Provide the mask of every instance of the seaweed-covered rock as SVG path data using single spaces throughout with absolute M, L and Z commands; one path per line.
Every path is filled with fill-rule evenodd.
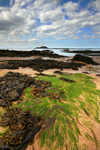
M 72 80 L 64 78 L 60 78 L 60 80 L 67 81 L 69 83 L 73 83 L 71 82 L 77 83 L 73 80 Z
M 35 84 L 35 81 L 33 77 L 29 77 L 28 75 L 23 75 L 19 73 L 8 72 L 7 74 L 2 77 L 0 77 L 0 106 L 6 107 L 10 105 L 11 105 L 12 102 L 18 100 L 22 93 L 24 89 L 28 86 Z
M 64 57 L 64 56 L 56 54 L 52 53 L 54 52 L 50 50 L 46 50 L 40 51 L 38 50 L 24 51 L 8 50 L 0 50 L 0 57 L 25 57 L 38 56 L 49 57 L 53 58 L 57 58 Z M 48 47 L 38 47 L 36 47 L 40 49 L 41 48 L 41 49 L 46 48 Z
M 6 112 L 2 115 L 1 124 L 4 127 L 9 127 L 9 128 L 5 135 L 3 135 L 3 136 L 0 140 L 0 141 L 2 144 L 1 146 L 0 144 L 0 149 L 15 150 L 25 150 L 30 142 L 33 142 L 34 138 L 34 137 L 41 128 L 41 124 L 40 126 L 39 123 L 41 120 L 40 118 L 33 115 L 31 113 L 29 110 L 25 111 L 24 111 L 19 108 L 15 108 L 13 109 L 6 109 Z
M 0 106 L 5 107 L 9 107 L 12 103 L 14 101 L 20 100 L 19 99 L 21 96 L 25 88 L 29 86 L 33 86 L 34 88 L 34 95 L 37 96 L 37 94 L 41 94 L 41 92 L 43 93 L 47 87 L 51 86 L 51 83 L 46 81 L 36 80 L 35 81 L 33 77 L 29 77 L 29 76 L 25 74 L 23 75 L 19 73 L 8 72 L 7 74 L 2 77 L 0 77 Z
M 29 67 L 40 72 L 44 70 L 51 69 L 61 69 L 59 70 L 68 69 L 78 70 L 78 66 L 79 67 L 86 65 L 81 63 L 77 63 L 71 62 L 72 63 L 66 62 L 61 62 L 53 60 L 48 60 L 38 59 L 35 59 L 31 60 L 19 60 L 21 61 L 17 60 L 10 60 L 6 62 L 8 63 L 4 64 L 0 64 L 0 68 L 3 69 L 18 69 L 20 67 L 26 68 L 24 67 Z
M 87 56 L 85 56 L 78 54 L 74 56 L 72 60 L 75 61 L 81 61 L 88 64 L 98 65 L 98 63 L 97 63 L 92 60 L 93 59 Z

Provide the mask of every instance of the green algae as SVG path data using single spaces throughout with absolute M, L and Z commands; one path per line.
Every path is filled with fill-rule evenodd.
M 93 78 L 84 74 L 76 73 L 77 74 L 72 74 L 62 75 L 58 77 L 49 77 L 45 76 L 41 77 L 35 77 L 35 79 L 38 79 L 46 81 L 51 82 L 52 86 L 51 90 L 48 88 L 44 93 L 53 92 L 53 93 L 62 91 L 65 93 L 63 94 L 62 95 L 62 101 L 59 101 L 57 98 L 53 99 L 49 98 L 51 97 L 46 96 L 42 98 L 39 97 L 33 98 L 31 93 L 32 87 L 28 87 L 24 92 L 24 99 L 22 103 L 18 104 L 16 104 L 17 106 L 22 108 L 25 110 L 30 109 L 33 115 L 34 114 L 40 116 L 45 123 L 43 124 L 45 128 L 43 128 L 43 130 L 39 135 L 39 143 L 41 147 L 41 150 L 44 145 L 49 149 L 56 150 L 58 147 L 62 150 L 67 146 L 68 146 L 70 150 L 79 149 L 80 149 L 79 142 L 80 129 L 79 128 L 77 124 L 78 121 L 80 117 L 79 114 L 82 112 L 84 112 L 86 116 L 91 118 L 98 122 L 100 122 L 99 117 L 98 110 L 99 112 L 98 100 L 98 96 L 100 99 L 100 92 L 97 88 L 96 90 L 96 85 L 92 82 Z M 77 83 L 70 83 L 60 80 L 61 77 L 68 79 L 73 80 Z M 87 133 L 84 135 L 89 139 L 95 142 L 91 136 Z M 86 146 L 84 146 L 84 149 L 86 149 Z M 83 120 L 85 120 L 86 121 L 84 117 Z M 83 98 L 80 97 L 82 96 Z

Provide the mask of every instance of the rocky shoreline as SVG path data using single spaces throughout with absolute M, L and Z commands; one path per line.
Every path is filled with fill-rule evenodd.
M 97 62 L 93 61 L 93 59 L 85 57 L 77 56 L 79 57 L 72 57 L 74 58 L 69 61 L 67 60 L 63 61 L 51 60 L 45 60 L 41 58 L 32 59 L 28 60 L 7 60 L 6 62 L 6 56 L 5 59 L 0 61 L 0 74 L 3 70 L 8 69 L 8 73 L 3 76 L 0 77 L 0 106 L 7 110 L 3 116 L 3 119 L 1 123 L 2 127 L 6 125 L 7 122 L 8 126 L 10 124 L 11 129 L 14 130 L 14 133 L 10 133 L 9 131 L 7 136 L 5 135 L 2 141 L 0 141 L 1 146 L 0 148 L 7 149 L 25 150 L 26 148 L 30 150 L 32 150 L 32 147 L 27 147 L 30 142 L 41 128 L 41 118 L 35 117 L 37 116 L 32 116 L 30 112 L 28 111 L 24 112 L 20 109 L 15 108 L 13 111 L 10 107 L 15 100 L 16 103 L 16 101 L 20 103 L 22 100 L 20 98 L 25 88 L 29 86 L 34 86 L 35 88 L 34 90 L 37 94 L 38 90 L 37 88 L 41 89 L 40 90 L 40 97 L 41 95 L 41 91 L 45 91 L 42 87 L 43 85 L 47 87 L 50 86 L 50 83 L 41 81 L 35 81 L 33 77 L 26 75 L 31 73 L 28 70 L 27 74 L 21 73 L 16 72 L 16 73 L 10 71 L 18 71 L 21 66 L 24 70 L 24 68 L 28 67 L 40 73 L 35 74 L 38 76 L 43 76 L 49 74 L 49 70 L 53 70 L 54 74 L 63 74 L 66 69 L 66 73 L 71 71 L 68 70 L 71 70 L 74 74 L 74 72 L 78 72 L 79 68 L 83 68 L 89 66 L 87 65 L 96 66 L 100 67 L 100 62 Z M 17 135 L 17 134 L 20 131 L 19 137 L 23 139 L 21 143 L 22 144 L 17 144 L 20 142 L 15 135 L 15 139 L 16 143 L 12 143 L 15 141 L 13 139 L 15 134 Z M 95 75 L 97 75 L 98 83 L 99 84 L 100 73 L 99 71 L 97 72 L 96 70 Z M 67 80 L 63 78 L 61 78 L 61 80 L 69 82 L 75 82 L 72 80 Z M 88 72 L 86 69 L 86 73 L 84 70 L 83 73 L 87 74 Z M 7 145 L 8 140 L 11 145 Z M 29 138 L 25 138 L 28 136 L 24 136 L 27 135 L 31 137 Z M 29 119 L 27 118 L 31 118 L 26 122 L 25 120 Z M 22 129 L 25 129 L 22 134 Z M 34 130 L 32 130 L 33 125 L 34 126 Z M 30 127 L 29 131 L 26 129 Z M 48 73 L 46 74 L 45 75 L 46 70 Z M 88 75 L 91 76 L 91 74 Z M 8 119 L 11 118 L 10 120 Z M 16 130 L 13 129 L 15 128 Z M 14 147 L 15 144 L 15 149 Z M 60 56 L 59 59 L 60 60 Z M 26 114 L 26 118 L 25 117 Z
M 66 49 L 62 51 L 65 53 L 70 53 L 81 54 L 91 56 L 100 56 L 100 51 L 94 51 L 88 50 L 84 50 L 78 51 L 80 50 L 76 50 L 72 51 L 74 50 L 70 51 L 69 49 Z
M 9 50 L 0 50 L 0 57 L 24 57 L 39 56 L 47 57 L 56 58 L 57 58 L 65 57 L 57 54 L 54 54 L 54 52 L 50 50 L 44 50 L 40 51 L 38 50 L 24 51 Z

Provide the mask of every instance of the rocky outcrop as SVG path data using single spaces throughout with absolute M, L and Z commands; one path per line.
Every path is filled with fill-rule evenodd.
M 65 69 L 69 69 L 78 70 L 78 66 L 79 67 L 86 65 L 81 63 L 67 62 L 61 62 L 53 60 L 48 60 L 38 59 L 35 59 L 31 60 L 19 60 L 21 61 L 17 60 L 10 60 L 5 63 L 7 64 L 2 63 L 0 66 L 0 69 L 18 69 L 20 67 L 26 68 L 24 67 L 29 67 L 40 72 L 44 70 L 53 69 L 58 69 L 62 70 Z
M 99 65 L 99 64 L 93 61 L 92 58 L 91 58 L 87 56 L 83 56 L 83 55 L 78 54 L 74 56 L 72 60 L 73 61 L 79 61 L 83 62 L 87 64 Z
M 57 58 L 64 57 L 64 56 L 56 54 L 52 53 L 54 52 L 50 50 L 44 50 L 40 51 L 38 50 L 26 51 L 22 51 L 8 50 L 0 50 L 0 57 L 25 57 L 38 56 L 49 57 L 53 58 Z
M 47 46 L 43 46 L 39 47 L 34 48 L 36 49 L 38 49 L 49 48 Z
M 66 49 L 64 49 L 63 52 L 67 52 L 65 53 L 69 52 L 69 49 L 68 48 Z

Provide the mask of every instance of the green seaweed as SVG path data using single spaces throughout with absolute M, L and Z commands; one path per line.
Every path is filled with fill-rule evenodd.
M 59 148 L 62 150 L 67 144 L 69 148 L 70 146 L 70 150 L 76 149 L 80 149 L 79 146 L 79 139 L 80 131 L 77 125 L 77 122 L 79 118 L 79 114 L 81 110 L 85 113 L 87 117 L 91 117 L 95 119 L 98 123 L 100 121 L 99 118 L 98 113 L 99 109 L 98 104 L 98 98 L 96 97 L 100 97 L 100 91 L 96 89 L 96 88 L 95 84 L 90 80 L 93 79 L 93 78 L 83 74 L 77 73 L 76 74 L 62 75 L 58 77 L 49 77 L 45 76 L 41 77 L 35 77 L 35 79 L 38 79 L 51 82 L 52 86 L 52 88 L 48 88 L 45 93 L 52 92 L 54 93 L 62 91 L 64 92 L 62 95 L 62 99 L 61 103 L 58 99 L 59 98 L 51 99 L 51 98 L 47 96 L 42 98 L 38 97 L 36 98 L 32 97 L 31 89 L 33 88 L 29 87 L 24 91 L 24 99 L 22 103 L 18 104 L 16 104 L 17 106 L 23 108 L 24 110 L 29 109 L 30 109 L 33 114 L 40 116 L 43 120 L 44 121 L 48 121 L 49 119 L 49 123 L 43 125 L 45 126 L 44 130 L 41 133 L 39 137 L 40 141 L 40 145 L 42 148 L 44 144 L 48 149 L 56 150 L 55 149 Z M 72 80 L 73 80 L 77 83 L 69 83 L 65 81 L 60 80 L 61 77 Z M 89 139 L 91 140 L 91 136 L 87 134 L 85 136 Z M 85 98 L 83 99 L 79 98 L 81 94 Z M 86 149 L 85 146 L 84 149 Z

